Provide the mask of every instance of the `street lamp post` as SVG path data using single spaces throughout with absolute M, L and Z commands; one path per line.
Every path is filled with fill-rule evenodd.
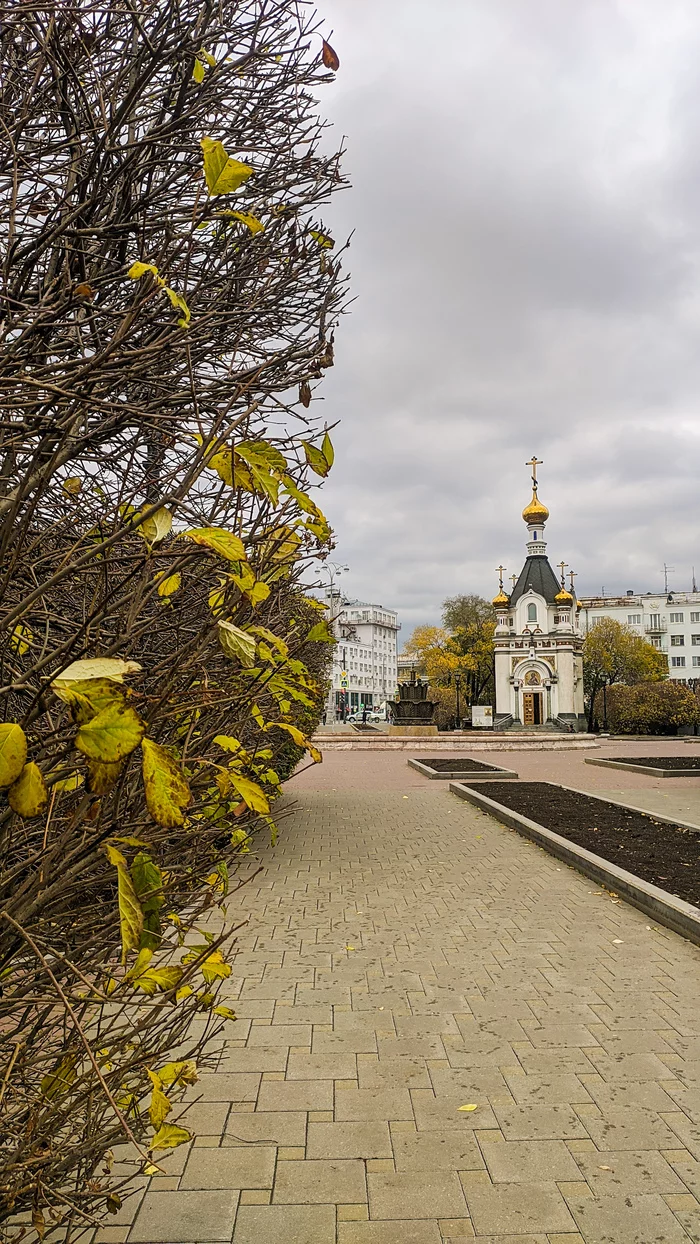
M 460 697 L 461 681 L 461 674 L 458 670 L 455 675 L 456 699 L 456 725 L 457 731 L 461 729 Z
M 328 572 L 329 586 L 329 601 L 330 623 L 331 629 L 337 638 L 334 614 L 335 582 L 341 574 L 349 571 L 349 566 L 330 562 L 326 562 L 323 568 Z M 331 684 L 326 709 L 326 716 L 330 721 L 334 721 L 336 713 L 335 692 L 334 688 Z M 347 693 L 343 690 L 341 694 L 341 701 L 343 720 L 345 719 L 347 708 Z M 343 650 L 343 669 L 346 669 L 345 658 L 345 650 Z M 338 600 L 340 605 L 341 596 L 338 590 Z

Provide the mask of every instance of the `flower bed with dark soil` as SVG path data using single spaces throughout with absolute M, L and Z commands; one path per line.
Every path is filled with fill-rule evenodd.
M 642 757 L 619 756 L 617 757 L 605 757 L 606 760 L 628 765 L 652 767 L 663 770 L 696 770 L 700 775 L 700 756 L 664 756 Z
M 552 784 L 536 782 L 491 782 L 488 789 L 489 798 L 543 826 L 654 885 L 694 905 L 700 905 L 700 832 L 681 827 L 674 823 Z
M 467 756 L 453 756 L 421 759 L 421 763 L 438 771 L 462 772 L 483 771 L 497 772 L 500 767 L 477 760 Z

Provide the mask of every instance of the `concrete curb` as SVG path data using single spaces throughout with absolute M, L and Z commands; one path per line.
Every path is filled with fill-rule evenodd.
M 326 751 L 345 750 L 366 750 L 371 751 L 400 750 L 448 752 L 513 751 L 571 751 L 587 749 L 599 749 L 600 745 L 595 737 L 576 735 L 526 737 L 508 736 L 472 739 L 434 736 L 430 738 L 426 737 L 390 736 L 383 734 L 371 738 L 319 732 L 313 736 L 313 743 Z
M 460 770 L 443 771 L 432 768 L 428 762 L 423 762 L 412 758 L 407 760 L 408 765 L 418 771 L 424 776 L 432 780 L 446 780 L 473 781 L 518 778 L 518 773 L 504 768 L 495 767 L 492 771 L 475 769 L 470 771 Z
M 605 767 L 619 769 L 663 778 L 692 777 L 700 778 L 700 768 L 679 769 L 671 770 L 649 765 L 645 766 L 633 764 L 628 762 L 609 759 L 584 757 L 584 762 Z
M 501 805 L 484 794 L 458 782 L 452 782 L 449 788 L 452 793 L 485 811 L 503 824 L 518 831 L 573 868 L 615 892 L 654 920 L 700 946 L 700 909 L 624 870 L 610 862 L 514 811 Z M 683 826 L 699 832 L 700 826 Z M 623 808 L 631 805 L 617 804 Z M 679 820 L 673 824 L 684 825 Z M 604 800 L 610 804 L 617 801 Z

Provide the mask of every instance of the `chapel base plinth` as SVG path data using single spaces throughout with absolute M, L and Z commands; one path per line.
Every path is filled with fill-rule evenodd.
M 432 736 L 438 734 L 438 727 L 435 725 L 390 725 L 388 731 L 389 735 L 398 735 L 412 737 Z

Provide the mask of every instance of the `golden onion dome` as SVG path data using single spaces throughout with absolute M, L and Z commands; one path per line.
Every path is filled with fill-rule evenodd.
M 555 597 L 555 603 L 561 607 L 566 606 L 571 607 L 574 603 L 574 599 L 571 593 L 563 586 L 562 587 Z
M 504 592 L 501 587 L 498 594 L 493 599 L 492 603 L 495 608 L 507 608 L 509 605 L 509 597 Z
M 522 516 L 524 520 L 528 525 L 535 524 L 544 524 L 549 517 L 549 510 L 539 499 L 537 493 L 537 489 L 533 488 L 532 499 L 522 512 Z

